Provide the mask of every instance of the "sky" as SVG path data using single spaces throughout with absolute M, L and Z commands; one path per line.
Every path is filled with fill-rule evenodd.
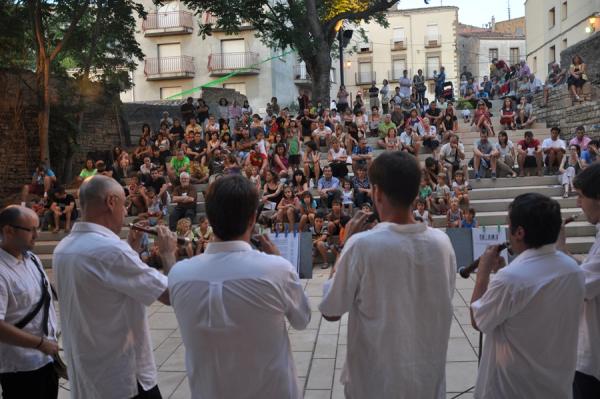
M 400 4 L 401 8 L 415 8 L 439 6 L 455 6 L 459 7 L 459 22 L 481 27 L 484 24 L 489 22 L 493 15 L 497 21 L 508 20 L 508 5 L 510 2 L 511 14 L 511 18 L 516 18 L 524 16 L 524 0 L 430 0 L 428 5 L 422 0 L 400 0 Z M 483 4 L 485 11 L 482 11 Z

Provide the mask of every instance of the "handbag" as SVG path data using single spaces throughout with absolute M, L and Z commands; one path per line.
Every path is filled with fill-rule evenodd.
M 48 335 L 48 326 L 49 310 L 52 298 L 48 292 L 48 286 L 50 287 L 52 294 L 56 300 L 57 296 L 53 286 L 48 282 L 44 274 L 41 266 L 33 254 L 30 253 L 30 258 L 35 265 L 41 277 L 41 288 L 42 294 L 40 299 L 32 310 L 18 322 L 14 326 L 22 330 L 27 325 L 35 318 L 42 308 L 44 309 L 42 325 L 42 328 L 44 335 Z M 65 364 L 58 353 L 53 356 L 53 367 L 58 377 L 68 380 L 67 368 Z

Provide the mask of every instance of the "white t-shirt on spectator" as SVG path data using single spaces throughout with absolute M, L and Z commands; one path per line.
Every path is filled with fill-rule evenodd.
M 559 148 L 565 150 L 566 150 L 566 145 L 564 141 L 562 139 L 558 138 L 557 140 L 552 140 L 551 138 L 547 138 L 543 140 L 542 145 L 542 150 L 545 150 L 551 148 Z
M 349 311 L 347 356 L 340 380 L 351 398 L 420 398 L 441 399 L 446 397 L 445 380 L 446 355 L 452 316 L 452 299 L 454 291 L 456 271 L 456 258 L 448 236 L 421 223 L 404 225 L 382 222 L 371 230 L 353 235 L 347 242 L 337 263 L 335 277 L 324 285 L 324 298 L 318 308 L 326 316 L 340 316 Z
M 322 129 L 318 128 L 313 131 L 313 135 L 315 135 L 321 138 L 325 138 L 327 136 L 331 135 L 332 131 L 328 126 L 324 126 L 324 128 Z
M 146 313 L 146 307 L 152 304 L 167 288 L 167 277 L 142 262 L 139 256 L 128 244 L 107 228 L 94 223 L 77 222 L 69 235 L 60 242 L 54 251 L 53 270 L 56 278 L 60 307 L 60 316 L 66 360 L 72 398 L 98 399 L 115 398 L 131 398 L 138 394 L 138 381 L 145 391 L 157 386 L 157 376 Z
M 584 275 L 575 261 L 566 255 L 556 250 L 554 244 L 549 244 L 536 249 L 528 249 L 515 258 L 510 264 L 499 271 L 491 281 L 485 295 L 470 305 L 478 328 L 486 335 L 474 396 L 478 399 L 523 398 L 533 399 L 572 398 L 572 385 L 577 357 L 577 333 L 584 296 Z
M 453 149 L 450 144 L 451 143 L 447 143 L 443 145 L 442 146 L 440 150 L 440 154 L 442 158 L 451 163 L 452 163 L 456 162 L 457 156 L 457 150 Z M 459 142 L 458 144 L 458 148 L 464 155 L 464 146 L 463 144 Z
M 585 274 L 585 299 L 582 317 L 580 318 L 577 366 L 576 370 L 600 380 L 600 223 L 596 225 L 597 232 L 596 239 L 587 257 L 581 266 Z
M 253 250 L 248 243 L 242 241 L 210 242 L 202 255 L 177 263 L 169 273 L 169 289 L 171 301 L 179 324 L 186 351 L 186 368 L 193 399 L 208 398 L 301 398 L 285 320 L 298 330 L 304 329 L 310 321 L 311 311 L 309 303 L 297 274 L 290 262 L 279 256 L 269 255 Z
M 502 147 L 499 142 L 495 143 L 495 149 L 498 150 L 501 159 L 508 155 L 510 156 L 512 155 L 511 151 L 514 147 L 514 145 L 511 140 L 508 140 L 506 146 Z

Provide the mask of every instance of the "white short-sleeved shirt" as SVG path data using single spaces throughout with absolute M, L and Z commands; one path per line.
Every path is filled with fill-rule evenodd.
M 41 285 L 41 277 L 39 271 L 28 254 L 24 254 L 22 260 L 17 259 L 0 247 L 0 320 L 13 325 L 18 323 L 35 308 L 42 296 Z M 52 361 L 51 357 L 36 349 L 18 347 L 0 341 L 0 373 L 20 372 L 37 370 Z M 43 335 L 43 307 L 38 313 L 22 330 L 40 337 Z M 48 319 L 48 338 L 56 340 L 57 323 L 54 306 L 51 300 Z M 49 286 L 48 293 L 52 296 Z
M 58 244 L 54 252 L 53 264 L 60 304 L 60 315 L 66 359 L 69 373 L 72 398 L 98 399 L 115 398 L 130 398 L 138 394 L 137 382 L 146 390 L 156 385 L 156 371 L 146 314 L 146 307 L 152 304 L 167 288 L 167 278 L 161 273 L 145 265 L 134 250 L 128 244 L 107 228 L 94 223 L 79 222 L 74 224 L 72 232 Z
M 583 312 L 579 326 L 579 336 L 577 366 L 577 370 L 583 373 L 594 377 L 600 380 L 600 224 L 596 225 L 597 232 L 596 239 L 587 257 L 581 266 L 585 274 L 585 298 Z
M 449 162 L 452 163 L 456 162 L 457 157 L 457 153 L 458 151 L 452 148 L 449 142 L 441 146 L 440 153 L 443 158 L 444 159 Z M 458 144 L 458 148 L 464 155 L 464 146 L 463 144 L 459 142 Z
M 455 253 L 448 237 L 442 231 L 430 228 L 422 223 L 403 225 L 383 222 L 371 230 L 354 235 L 348 240 L 337 263 L 335 277 L 324 286 L 324 297 L 318 309 L 326 316 L 338 316 L 349 311 L 347 356 L 341 379 L 350 398 L 445 398 L 445 365 L 452 313 L 452 298 L 454 291 L 456 271 Z
M 542 150 L 544 150 L 552 148 L 556 148 L 564 150 L 566 150 L 566 146 L 565 141 L 559 138 L 556 140 L 552 140 L 551 138 L 547 138 L 543 140 L 542 145 Z
M 242 241 L 210 242 L 202 255 L 177 263 L 169 273 L 169 291 L 186 350 L 186 368 L 193 399 L 216 398 L 301 398 L 285 322 L 286 317 L 293 328 L 300 330 L 305 328 L 311 318 L 311 310 L 300 281 L 291 264 L 282 257 L 265 254 L 252 249 L 248 243 Z
M 471 305 L 473 316 L 478 327 L 486 336 L 475 391 L 474 397 L 488 399 L 523 398 L 532 399 L 571 398 L 577 351 L 577 332 L 584 294 L 584 275 L 575 261 L 566 255 L 556 250 L 554 245 L 550 244 L 539 248 L 526 250 L 494 276 L 485 294 Z

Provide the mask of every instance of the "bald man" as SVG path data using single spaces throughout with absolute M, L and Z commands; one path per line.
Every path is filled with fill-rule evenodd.
M 74 224 L 72 231 L 54 250 L 53 264 L 61 306 L 60 313 L 64 347 L 69 370 L 71 398 L 97 399 L 114 398 L 162 398 L 157 385 L 157 376 L 145 309 L 157 299 L 164 304 L 170 304 L 167 288 L 167 277 L 142 262 L 137 251 L 140 246 L 141 235 L 131 229 L 126 243 L 119 236 L 126 214 L 124 189 L 113 179 L 99 174 L 85 180 L 80 188 L 80 204 L 83 216 L 82 221 Z M 165 275 L 175 262 L 176 237 L 165 226 L 158 226 L 158 244 Z
M 3 399 L 21 398 L 42 399 L 56 399 L 58 394 L 58 378 L 53 366 L 53 355 L 58 353 L 56 334 L 57 329 L 56 316 L 47 277 L 38 258 L 31 251 L 35 244 L 39 222 L 36 213 L 30 209 L 19 206 L 10 206 L 0 211 L 0 234 L 2 242 L 0 246 L 0 381 Z

